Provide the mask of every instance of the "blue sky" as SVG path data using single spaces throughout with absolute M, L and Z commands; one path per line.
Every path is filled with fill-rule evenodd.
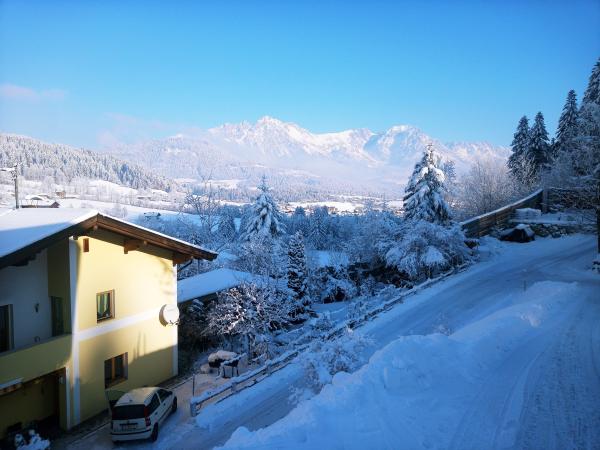
M 255 1 L 170 2 L 64 1 L 41 2 L 0 0 L 0 131 L 24 134 L 51 141 L 95 148 L 118 141 L 129 141 L 207 128 L 226 122 L 253 121 L 267 114 L 319 132 L 365 127 L 379 132 L 395 124 L 411 124 L 442 140 L 486 140 L 499 144 L 509 144 L 520 115 L 543 111 L 552 134 L 569 88 L 575 88 L 581 98 L 591 69 L 600 54 L 600 1 L 416 1 L 412 2 L 350 1 L 259 2 Z

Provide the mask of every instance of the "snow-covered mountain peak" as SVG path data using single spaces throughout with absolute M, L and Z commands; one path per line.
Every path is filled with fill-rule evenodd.
M 167 174 L 176 177 L 194 177 L 197 172 L 210 170 L 224 179 L 241 178 L 248 171 L 270 171 L 282 173 L 292 170 L 313 174 L 312 182 L 306 181 L 308 186 L 318 177 L 334 178 L 346 183 L 356 180 L 374 186 L 389 183 L 396 186 L 404 183 L 428 144 L 432 143 L 444 160 L 454 160 L 458 173 L 466 171 L 478 157 L 505 159 L 509 153 L 508 149 L 483 142 L 444 143 L 428 135 L 416 126 L 404 124 L 396 125 L 377 133 L 365 128 L 349 129 L 337 132 L 315 133 L 295 123 L 285 121 L 269 116 L 265 116 L 253 122 L 226 123 L 195 136 L 178 135 L 125 148 L 112 148 L 114 152 L 133 160 L 142 162 Z

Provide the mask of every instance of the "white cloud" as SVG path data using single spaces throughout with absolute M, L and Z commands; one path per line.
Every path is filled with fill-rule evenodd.
M 34 102 L 46 100 L 56 101 L 64 99 L 68 93 L 64 90 L 58 89 L 52 89 L 36 90 L 31 88 L 8 83 L 2 83 L 0 86 L 0 98 L 22 101 Z

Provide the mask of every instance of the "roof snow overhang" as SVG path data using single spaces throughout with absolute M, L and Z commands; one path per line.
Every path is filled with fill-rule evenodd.
M 26 264 L 30 260 L 34 258 L 36 254 L 57 242 L 72 237 L 76 239 L 98 229 L 108 231 L 123 236 L 123 247 L 125 252 L 136 250 L 142 246 L 150 245 L 172 252 L 173 266 L 194 259 L 214 260 L 218 254 L 192 244 L 125 221 L 95 212 L 95 214 L 82 215 L 80 219 L 64 224 L 64 227 L 48 235 L 39 238 L 15 250 L 0 256 L 0 269 L 10 266 Z M 9 239 L 8 233 L 2 237 Z M 17 214 L 19 210 L 12 212 Z M 0 234 L 5 234 L 1 230 Z

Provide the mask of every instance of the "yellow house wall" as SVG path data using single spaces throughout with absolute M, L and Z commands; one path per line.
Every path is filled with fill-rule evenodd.
M 173 376 L 173 328 L 163 326 L 156 317 L 120 330 L 80 342 L 79 352 L 81 387 L 81 419 L 84 420 L 96 414 L 107 407 L 105 396 L 104 375 L 104 361 L 120 354 L 127 353 L 128 365 L 127 379 L 110 387 L 115 390 L 126 391 L 137 387 L 157 385 Z
M 6 353 L 0 356 L 0 378 L 4 382 L 21 379 L 25 386 L 12 393 L 0 396 L 0 439 L 4 436 L 6 427 L 20 421 L 24 423 L 44 417 L 52 413 L 54 405 L 49 402 L 49 397 L 44 397 L 45 392 L 38 384 L 28 385 L 29 381 L 64 368 L 71 372 L 71 365 L 72 335 L 63 335 L 51 339 L 45 342 L 12 352 Z M 66 403 L 67 396 L 66 389 L 69 385 L 69 380 L 64 380 L 63 384 L 59 385 L 59 399 L 60 425 L 64 428 L 68 428 L 67 415 L 68 409 Z
M 166 304 L 176 304 L 176 280 L 170 252 L 149 246 L 124 254 L 122 237 L 99 229 L 89 235 L 89 252 L 83 252 L 83 237 L 74 242 L 77 250 L 75 336 L 78 342 L 79 408 L 79 419 L 84 420 L 107 408 L 104 380 L 104 360 L 128 352 L 128 378 L 125 382 L 114 385 L 110 389 L 126 390 L 147 385 L 155 385 L 177 374 L 176 373 L 177 337 L 176 327 L 163 325 L 159 319 L 159 309 Z M 96 318 L 96 293 L 114 290 L 114 318 L 98 322 Z
M 115 290 L 115 319 L 120 319 L 160 307 L 167 303 L 176 303 L 176 281 L 169 253 L 150 246 L 124 254 L 123 247 L 123 237 L 101 230 L 90 234 L 89 241 L 90 252 L 82 252 L 83 238 L 76 241 L 79 248 L 79 258 L 77 272 L 77 331 L 97 327 L 96 312 L 96 293 L 111 290 Z

